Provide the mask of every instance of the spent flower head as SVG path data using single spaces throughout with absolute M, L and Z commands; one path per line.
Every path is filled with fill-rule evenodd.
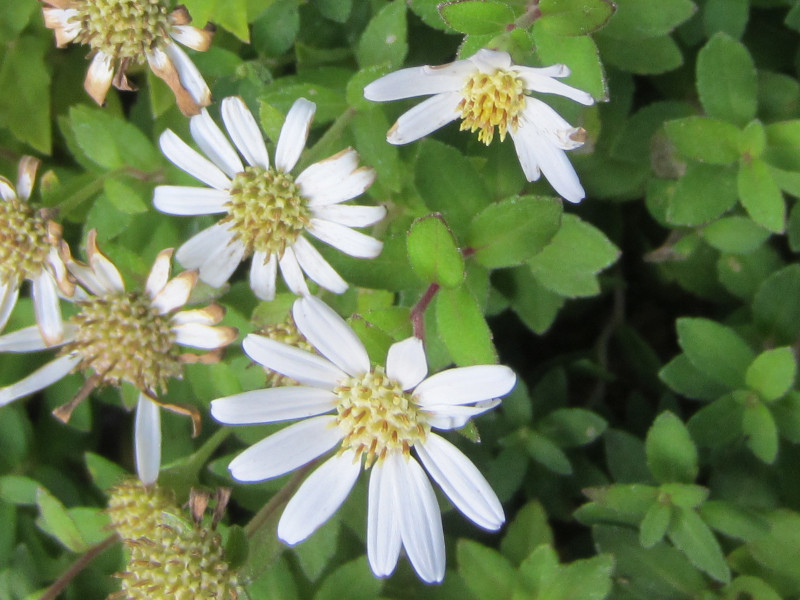
M 401 116 L 387 134 L 387 140 L 393 144 L 405 144 L 419 139 L 457 119 L 461 119 L 461 130 L 477 131 L 479 140 L 489 145 L 497 131 L 502 142 L 508 133 L 512 138 L 522 167 L 528 181 L 536 181 L 543 173 L 555 190 L 568 201 L 578 202 L 586 195 L 564 151 L 580 147 L 585 139 L 585 130 L 570 125 L 548 105 L 527 93 L 558 94 L 585 105 L 595 102 L 589 94 L 556 80 L 570 75 L 570 69 L 562 64 L 541 68 L 513 65 L 507 52 L 483 49 L 467 59 L 436 67 L 426 66 L 403 69 L 387 75 L 367 85 L 364 90 L 365 98 L 375 101 L 388 101 L 427 95 L 434 95 Z
M 320 300 L 312 296 L 297 299 L 292 310 L 297 327 L 319 355 L 259 335 L 249 334 L 242 347 L 254 361 L 297 381 L 300 385 L 251 391 L 212 401 L 211 412 L 218 421 L 229 424 L 250 424 L 302 419 L 252 446 L 234 459 L 229 466 L 233 477 L 241 481 L 258 481 L 280 476 L 335 450 L 303 483 L 287 505 L 278 525 L 278 536 L 291 546 L 305 540 L 336 511 L 350 492 L 362 469 L 370 469 L 367 527 L 367 552 L 372 571 L 380 577 L 393 573 L 402 546 L 419 576 L 427 582 L 442 581 L 445 567 L 445 554 L 440 512 L 433 489 L 419 462 L 463 514 L 483 528 L 497 530 L 505 520 L 501 503 L 476 467 L 452 444 L 433 431 L 463 427 L 469 418 L 493 408 L 515 385 L 515 374 L 505 366 L 489 365 L 455 368 L 427 377 L 427 364 L 422 341 L 412 337 L 390 346 L 385 366 L 373 366 L 362 343 L 342 318 Z
M 306 233 L 352 256 L 373 259 L 383 249 L 380 241 L 352 229 L 374 224 L 386 215 L 383 206 L 358 206 L 342 204 L 362 193 L 373 183 L 375 175 L 373 169 L 358 167 L 357 151 L 349 148 L 306 168 L 297 177 L 291 174 L 304 148 L 316 104 L 301 98 L 294 103 L 287 115 L 277 143 L 274 166 L 270 164 L 264 140 L 253 116 L 240 98 L 231 96 L 221 102 L 222 120 L 239 154 L 205 110 L 190 120 L 191 137 L 209 158 L 204 158 L 168 129 L 160 138 L 161 151 L 177 166 L 211 187 L 159 186 L 155 189 L 154 206 L 163 212 L 180 215 L 223 214 L 222 220 L 193 237 L 178 249 L 176 257 L 185 268 L 198 268 L 201 280 L 215 287 L 225 283 L 242 260 L 252 255 L 249 285 L 260 299 L 271 300 L 275 297 L 276 275 L 278 267 L 289 289 L 297 295 L 309 294 L 303 273 L 321 286 L 335 293 L 343 293 L 348 286 L 306 237 Z
M 55 31 L 57 46 L 62 47 L 71 42 L 90 46 L 93 57 L 84 84 L 85 89 L 96 102 L 102 105 L 111 85 L 122 90 L 136 90 L 126 77 L 129 67 L 147 62 L 154 73 L 169 85 L 182 112 L 187 115 L 197 114 L 201 107 L 211 104 L 211 95 L 208 87 L 195 65 L 175 41 L 199 51 L 208 50 L 213 32 L 189 25 L 191 18 L 187 10 L 181 6 L 169 13 L 167 0 L 41 0 L 50 6 L 43 8 L 45 25 Z
M 0 389 L 0 406 L 43 389 L 73 371 L 87 371 L 91 373 L 85 385 L 74 399 L 53 413 L 67 421 L 75 406 L 97 386 L 130 383 L 139 390 L 135 427 L 137 469 L 143 482 L 148 484 L 154 482 L 159 471 L 161 438 L 159 406 L 193 416 L 196 425 L 199 419 L 194 410 L 158 402 L 158 393 L 166 391 L 168 378 L 181 378 L 184 363 L 201 360 L 197 354 L 180 352 L 179 345 L 209 350 L 221 349 L 235 339 L 237 331 L 232 327 L 217 326 L 225 312 L 217 305 L 177 312 L 188 300 L 197 279 L 197 272 L 187 271 L 169 279 L 172 249 L 163 250 L 157 257 L 143 291 L 127 291 L 118 269 L 97 247 L 95 230 L 89 233 L 87 245 L 88 265 L 73 260 L 66 245 L 62 243 L 62 253 L 66 267 L 79 284 L 72 298 L 79 311 L 65 323 L 59 356 L 19 382 Z M 45 349 L 47 344 L 37 327 L 28 327 L 0 337 L 0 351 L 27 352 Z
M 63 323 L 59 302 L 59 295 L 71 295 L 73 288 L 58 250 L 61 239 L 61 228 L 49 218 L 47 210 L 36 210 L 28 203 L 40 161 L 32 156 L 25 156 L 20 160 L 16 187 L 5 177 L 0 176 L 0 332 L 4 328 L 17 301 L 21 284 L 26 280 L 31 281 L 31 293 L 37 322 L 42 339 L 49 345 L 61 343 L 63 337 Z

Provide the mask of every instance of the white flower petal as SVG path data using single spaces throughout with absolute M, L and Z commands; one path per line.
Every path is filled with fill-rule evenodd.
M 403 390 L 409 390 L 419 384 L 426 377 L 428 370 L 427 361 L 422 340 L 415 337 L 410 337 L 399 342 L 392 344 L 388 351 L 386 362 L 386 373 L 388 377 L 399 382 Z
M 189 25 L 173 25 L 169 30 L 169 35 L 175 40 L 183 45 L 198 51 L 204 51 L 209 48 L 213 34 L 212 32 Z
M 424 408 L 430 405 L 464 405 L 500 397 L 511 391 L 516 383 L 516 376 L 510 368 L 500 365 L 478 365 L 465 367 L 449 369 L 436 374 L 423 381 L 414 391 L 414 395 L 418 403 Z
M 344 501 L 352 489 L 361 470 L 360 460 L 356 459 L 352 451 L 347 451 L 336 455 L 326 461 L 313 472 L 303 483 L 288 503 L 278 523 L 277 532 L 279 538 L 289 545 L 294 545 L 306 539 L 319 527 L 328 520 Z
M 315 195 L 326 192 L 329 188 L 337 186 L 341 181 L 358 169 L 358 153 L 352 148 L 346 148 L 338 153 L 311 165 L 302 171 L 295 181 L 301 188 L 301 193 L 312 202 Z
M 44 340 L 50 346 L 61 343 L 64 333 L 64 326 L 60 309 L 57 285 L 55 281 L 48 271 L 42 270 L 39 275 L 32 280 L 32 296 L 37 322 Z
M 308 296 L 295 301 L 292 311 L 293 318 L 298 329 L 315 349 L 350 376 L 362 375 L 370 371 L 370 361 L 365 348 L 356 334 L 336 312 L 316 297 Z
M 96 275 L 92 269 L 87 266 L 77 262 L 71 261 L 66 265 L 69 273 L 75 277 L 80 285 L 88 290 L 95 296 L 100 296 L 114 291 L 106 289 L 105 285 Z M 80 288 L 76 288 L 76 295 L 81 293 Z
M 65 8 L 67 9 L 44 7 L 43 9 L 44 19 L 46 27 L 53 29 L 56 36 L 56 43 L 58 47 L 62 47 L 73 41 L 81 31 L 81 24 L 79 19 L 75 18 L 79 14 L 77 10 L 73 8 Z
M 292 247 L 287 247 L 278 262 L 282 276 L 288 288 L 295 294 L 301 296 L 305 296 L 310 293 L 306 284 L 304 275 L 295 255 Z
M 243 348 L 249 357 L 263 366 L 282 374 L 305 385 L 331 390 L 336 387 L 341 380 L 345 379 L 347 375 L 327 359 L 311 353 L 256 334 L 248 334 L 243 341 Z
M 113 263 L 99 250 L 96 240 L 96 230 L 91 230 L 88 235 L 87 240 L 87 253 L 90 266 L 98 282 L 107 293 L 116 293 L 125 291 L 124 281 L 119 271 Z
M 23 328 L 0 336 L 0 352 L 29 352 L 43 350 L 49 347 L 42 335 L 40 328 L 36 325 Z
M 303 98 L 299 98 L 294 102 L 287 115 L 279 136 L 276 149 L 275 162 L 277 169 L 287 173 L 293 169 L 305 145 L 316 108 L 315 104 Z
M 553 79 L 553 75 L 549 75 L 542 72 L 546 70 L 521 66 L 516 66 L 511 69 L 517 72 L 520 76 L 525 84 L 525 88 L 539 93 L 554 94 L 560 95 L 571 99 L 583 105 L 591 105 L 595 102 L 590 94 L 582 90 L 573 87 Z M 558 67 L 561 65 L 555 65 L 552 67 Z
M 176 258 L 183 267 L 190 269 L 198 268 L 210 259 L 210 254 L 221 251 L 227 246 L 233 245 L 233 234 L 226 224 L 218 223 L 201 231 L 193 236 L 176 251 Z
M 193 138 L 204 154 L 226 173 L 231 178 L 245 170 L 238 155 L 222 132 L 204 108 L 200 113 L 190 119 L 190 131 Z
M 233 477 L 240 481 L 260 481 L 285 474 L 328 452 L 340 442 L 343 436 L 336 424 L 336 417 L 326 415 L 306 419 L 283 429 L 259 442 L 244 451 L 230 463 L 229 468 Z
M 328 185 L 320 187 L 313 191 L 308 189 L 309 185 L 301 186 L 301 193 L 308 198 L 308 206 L 312 208 L 341 203 L 360 195 L 375 182 L 376 172 L 368 167 L 361 167 L 346 175 L 340 174 L 336 181 L 329 181 Z
M 168 186 L 164 185 L 155 187 L 153 201 L 156 209 L 164 213 L 183 216 L 206 215 L 226 212 L 225 204 L 231 199 L 228 192 L 212 188 L 206 188 L 186 186 Z
M 385 206 L 376 206 L 346 205 L 338 204 L 323 206 L 315 206 L 309 203 L 312 215 L 317 218 L 334 222 L 341 225 L 349 227 L 365 227 L 376 223 L 384 218 L 387 212 Z
M 476 403 L 474 406 L 446 405 L 426 405 L 423 410 L 427 413 L 426 420 L 431 427 L 442 430 L 447 430 L 456 429 L 464 426 L 472 417 L 477 416 L 494 408 L 500 404 L 500 399 L 494 399 Z
M 178 73 L 182 85 L 189 93 L 196 103 L 200 106 L 208 106 L 212 100 L 210 91 L 207 85 L 199 71 L 187 54 L 175 43 L 167 43 L 164 48 L 164 51 L 172 61 Z
M 578 128 L 573 127 L 551 107 L 545 103 L 535 98 L 529 98 L 521 118 L 521 123 L 518 131 L 532 135 L 543 144 L 543 138 L 552 144 L 564 150 L 570 150 L 580 147 L 584 143 L 580 137 L 576 138 L 575 134 L 579 132 Z
M 262 300 L 269 301 L 273 300 L 275 296 L 277 267 L 278 262 L 275 253 L 271 253 L 267 259 L 266 253 L 262 251 L 255 251 L 251 259 L 250 278 L 250 284 L 251 288 L 257 297 Z
M 10 201 L 11 199 L 18 198 L 14 187 L 8 179 L 0 175 L 0 197 L 5 201 Z
M 377 463 L 371 469 L 368 496 L 367 553 L 371 569 L 377 577 L 387 577 L 395 570 L 402 543 L 395 504 L 394 488 L 392 478 L 386 475 L 383 463 Z
M 384 463 L 386 476 L 391 476 L 394 486 L 394 503 L 399 521 L 401 540 L 413 567 L 422 580 L 428 583 L 440 582 L 444 578 L 445 564 L 445 547 L 440 512 L 434 491 L 419 464 L 412 458 L 406 459 L 399 451 L 388 454 Z
M 169 279 L 173 249 L 169 248 L 161 251 L 156 258 L 148 276 L 145 287 L 145 291 L 150 298 L 154 298 L 163 290 Z
M 382 242 L 372 237 L 356 231 L 340 224 L 312 217 L 306 230 L 317 238 L 347 254 L 359 258 L 374 258 L 380 254 L 383 246 Z
M 402 115 L 387 133 L 387 141 L 392 144 L 397 145 L 409 143 L 421 138 L 451 122 L 459 117 L 458 106 L 462 99 L 461 93 L 456 92 L 449 92 L 438 94 L 422 102 Z
M 198 277 L 196 271 L 184 271 L 166 283 L 160 291 L 153 298 L 151 302 L 151 306 L 156 309 L 159 314 L 165 314 L 185 305 L 196 283 Z
M 99 105 L 103 105 L 114 76 L 114 64 L 112 59 L 113 58 L 101 51 L 98 51 L 93 58 L 84 81 L 84 87 L 87 92 Z
M 18 167 L 18 175 L 16 189 L 19 198 L 26 201 L 30 198 L 35 179 L 36 173 L 40 165 L 41 161 L 34 157 L 26 155 L 21 158 Z
M 15 400 L 42 390 L 67 375 L 80 361 L 79 357 L 72 355 L 67 355 L 58 358 L 46 364 L 18 382 L 6 387 L 0 388 L 0 406 L 3 406 Z
M 574 203 L 580 202 L 585 196 L 585 192 L 574 169 L 566 155 L 565 151 L 553 144 L 549 139 L 530 128 L 520 128 L 517 132 L 511 133 L 519 159 L 527 178 L 531 181 L 538 179 L 538 171 L 541 170 L 555 191 L 565 199 Z M 534 164 L 536 170 L 532 173 Z
M 160 468 L 161 448 L 161 423 L 159 406 L 143 394 L 139 394 L 135 418 L 135 456 L 137 472 L 140 480 L 146 485 L 151 485 L 157 480 Z
M 206 184 L 218 190 L 228 190 L 231 183 L 228 177 L 212 162 L 195 151 L 171 130 L 167 129 L 162 134 L 159 139 L 160 148 L 166 157 L 179 168 Z
M 344 292 L 348 286 L 347 282 L 337 273 L 314 247 L 301 234 L 296 240 L 292 248 L 300 267 L 308 276 L 312 280 L 322 287 L 332 292 L 339 294 Z
M 7 323 L 11 313 L 16 304 L 19 293 L 19 286 L 10 281 L 0 283 L 0 330 L 1 332 Z
M 269 158 L 261 131 L 255 119 L 241 98 L 237 97 L 228 97 L 221 102 L 221 114 L 228 133 L 239 151 L 249 164 L 253 166 L 260 166 L 265 169 L 269 169 Z
M 207 325 L 216 325 L 221 321 L 226 311 L 220 305 L 213 304 L 202 308 L 183 311 L 174 314 L 171 318 L 171 322 L 175 325 L 190 323 L 197 323 Z
M 219 422 L 232 425 L 269 423 L 315 416 L 334 410 L 338 398 L 333 392 L 328 390 L 303 386 L 285 386 L 245 392 L 211 401 L 211 414 Z
M 511 58 L 509 53 L 504 51 L 486 49 L 482 49 L 477 52 L 467 59 L 471 63 L 484 73 L 492 73 L 499 69 L 509 69 L 512 64 Z
M 467 79 L 476 69 L 474 65 L 467 60 L 461 60 L 449 64 L 437 67 L 425 66 L 402 69 L 384 76 L 368 84 L 364 89 L 364 97 L 369 100 L 382 102 L 427 95 L 438 94 L 446 92 L 457 92 L 463 89 Z
M 479 526 L 489 530 L 498 530 L 506 520 L 499 500 L 489 484 L 472 462 L 450 442 L 435 434 L 429 434 L 424 443 L 419 443 L 414 446 L 425 468 L 433 479 L 442 489 L 458 510 Z
M 235 329 L 227 327 L 216 327 L 199 323 L 185 323 L 172 326 L 172 331 L 175 335 L 175 340 L 178 344 L 191 347 L 210 350 L 217 349 L 225 346 L 232 342 L 236 336 Z

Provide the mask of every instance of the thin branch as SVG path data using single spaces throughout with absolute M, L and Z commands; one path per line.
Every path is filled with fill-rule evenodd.
M 297 470 L 287 484 L 271 498 L 244 528 L 246 536 L 250 538 L 263 526 L 268 522 L 275 512 L 288 502 L 290 496 L 293 495 L 307 474 L 316 464 L 316 459 Z
M 425 339 L 425 333 L 424 316 L 427 309 L 440 287 L 437 283 L 431 283 L 419 301 L 410 311 L 410 318 L 412 322 L 414 336 L 424 341 Z
M 68 570 L 55 581 L 40 598 L 39 600 L 55 600 L 57 597 L 76 576 L 88 566 L 95 558 L 120 541 L 117 534 L 113 534 L 91 548 L 70 566 Z

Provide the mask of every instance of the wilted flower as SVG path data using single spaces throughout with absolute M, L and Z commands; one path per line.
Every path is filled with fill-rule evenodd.
M 380 253 L 383 243 L 350 228 L 371 225 L 382 219 L 386 211 L 382 206 L 357 206 L 341 204 L 364 192 L 374 182 L 374 170 L 358 166 L 358 155 L 351 147 L 308 167 L 295 177 L 289 173 L 296 164 L 304 147 L 316 105 L 302 98 L 295 102 L 287 115 L 277 143 L 274 168 L 270 165 L 265 143 L 255 119 L 240 98 L 230 97 L 222 101 L 221 112 L 228 133 L 249 166 L 244 165 L 226 137 L 205 110 L 189 122 L 194 141 L 211 160 L 206 159 L 186 144 L 170 129 L 159 138 L 162 151 L 175 165 L 214 189 L 178 186 L 157 186 L 153 205 L 163 212 L 180 215 L 226 214 L 218 223 L 196 235 L 177 250 L 176 257 L 185 268 L 197 268 L 201 280 L 215 287 L 225 283 L 242 260 L 251 255 L 250 286 L 260 299 L 274 299 L 277 267 L 291 291 L 299 296 L 309 293 L 303 273 L 321 286 L 335 293 L 341 293 L 349 287 L 302 233 L 306 232 L 350 255 L 361 258 L 373 258 Z
M 585 130 L 571 126 L 549 106 L 526 92 L 561 95 L 585 105 L 594 104 L 591 95 L 553 79 L 566 77 L 571 73 L 567 66 L 560 64 L 542 68 L 513 65 L 509 53 L 484 49 L 469 58 L 438 67 L 425 66 L 403 69 L 385 76 L 367 85 L 364 90 L 365 98 L 375 101 L 387 101 L 433 94 L 430 98 L 403 114 L 386 135 L 391 144 L 405 144 L 416 140 L 457 119 L 462 118 L 461 130 L 479 131 L 478 139 L 488 145 L 492 141 L 496 127 L 502 142 L 508 133 L 512 138 L 523 170 L 529 181 L 536 181 L 542 172 L 556 191 L 571 203 L 579 201 L 586 195 L 564 151 L 580 147 L 585 139 Z
M 392 574 L 403 546 L 416 572 L 427 582 L 440 581 L 444 576 L 445 554 L 440 512 L 433 489 L 417 458 L 455 506 L 479 526 L 496 531 L 504 521 L 503 507 L 485 479 L 464 454 L 431 429 L 447 430 L 463 426 L 469 418 L 493 408 L 515 385 L 515 374 L 506 366 L 486 365 L 450 369 L 426 378 L 427 366 L 422 341 L 412 337 L 390 346 L 385 367 L 372 366 L 364 346 L 344 320 L 320 300 L 311 296 L 296 300 L 292 314 L 299 330 L 320 355 L 253 334 L 248 335 L 243 344 L 245 352 L 260 364 L 295 380 L 301 385 L 246 392 L 211 402 L 212 416 L 226 424 L 249 424 L 301 419 L 244 451 L 229 466 L 233 477 L 241 481 L 259 481 L 283 475 L 337 448 L 336 454 L 321 464 L 306 480 L 288 503 L 278 525 L 278 536 L 292 546 L 307 538 L 337 510 L 352 488 L 361 470 L 371 467 L 367 522 L 367 553 L 372 570 L 378 577 Z
M 5 178 L 0 176 L 0 332 L 4 328 L 17 301 L 20 287 L 24 280 L 30 280 L 34 308 L 41 337 L 47 345 L 59 344 L 63 337 L 63 324 L 59 303 L 59 292 L 68 295 L 72 293 L 72 285 L 67 279 L 66 270 L 58 252 L 61 235 L 61 227 L 49 219 L 46 210 L 35 211 L 28 203 L 40 160 L 30 156 L 25 156 L 20 160 L 16 188 Z
M 176 45 L 175 41 L 199 51 L 205 51 L 211 43 L 213 32 L 188 25 L 191 19 L 187 10 L 182 6 L 168 13 L 166 0 L 41 0 L 50 6 L 43 8 L 45 25 L 55 31 L 57 46 L 62 47 L 71 42 L 90 45 L 93 57 L 83 86 L 95 101 L 102 106 L 111 84 L 122 90 L 137 89 L 127 80 L 126 73 L 130 66 L 147 61 L 154 73 L 166 82 L 174 92 L 179 107 L 185 115 L 196 115 L 201 108 L 212 103 L 209 88 L 191 59 Z
M 140 390 L 135 421 L 135 438 L 137 469 L 141 480 L 147 484 L 154 482 L 158 476 L 161 443 L 159 406 L 196 417 L 192 410 L 159 402 L 156 395 L 165 391 L 169 377 L 181 377 L 184 363 L 203 359 L 195 354 L 182 354 L 176 344 L 209 350 L 219 349 L 234 340 L 238 332 L 232 327 L 213 327 L 223 318 L 224 310 L 215 304 L 201 309 L 174 312 L 186 303 L 197 279 L 196 271 L 186 271 L 169 280 L 172 249 L 166 249 L 159 254 L 148 277 L 144 292 L 126 291 L 121 275 L 113 264 L 96 246 L 96 233 L 91 231 L 87 243 L 88 265 L 74 261 L 63 244 L 66 266 L 81 286 L 75 290 L 74 301 L 80 310 L 66 322 L 59 356 L 19 382 L 0 389 L 0 406 L 43 389 L 71 372 L 88 370 L 92 372 L 84 387 L 73 400 L 55 411 L 57 417 L 67 420 L 75 406 L 97 386 L 130 383 Z M 42 350 L 48 346 L 35 325 L 0 337 L 0 351 L 25 352 Z

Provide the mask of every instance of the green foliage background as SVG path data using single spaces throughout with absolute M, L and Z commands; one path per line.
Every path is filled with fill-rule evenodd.
M 173 381 L 165 400 L 194 404 L 206 415 L 203 434 L 192 441 L 188 421 L 165 414 L 163 483 L 185 498 L 190 486 L 233 486 L 233 502 L 223 530 L 255 600 L 411 598 L 659 600 L 800 598 L 800 395 L 796 377 L 800 314 L 800 93 L 800 4 L 794 0 L 496 0 L 443 2 L 432 0 L 185 0 L 197 26 L 212 21 L 218 28 L 210 51 L 192 56 L 217 98 L 242 95 L 274 144 L 287 109 L 299 95 L 318 104 L 305 165 L 352 145 L 379 176 L 366 196 L 389 207 L 389 217 L 372 232 L 386 243 L 381 257 L 367 262 L 320 249 L 352 287 L 342 297 L 324 296 L 350 320 L 375 359 L 411 332 L 410 310 L 434 283 L 439 289 L 425 315 L 430 368 L 500 361 L 515 368 L 520 382 L 501 408 L 476 419 L 456 441 L 485 474 L 505 505 L 508 524 L 499 535 L 484 533 L 453 511 L 443 507 L 449 571 L 441 587 L 420 584 L 404 559 L 389 580 L 373 579 L 364 555 L 366 489 L 363 480 L 338 514 L 303 545 L 285 549 L 267 526 L 251 537 L 246 556 L 241 528 L 289 479 L 244 486 L 230 479 L 226 467 L 232 456 L 276 427 L 221 429 L 207 416 L 208 401 L 265 384 L 236 343 L 217 365 L 189 365 L 183 381 Z M 166 85 L 145 70 L 133 74 L 139 93 L 111 93 L 101 109 L 83 93 L 86 47 L 56 48 L 35 0 L 5 0 L 0 22 L 0 172 L 12 179 L 23 153 L 44 159 L 33 199 L 56 210 L 75 250 L 91 228 L 130 283 L 141 283 L 159 250 L 180 244 L 212 220 L 165 216 L 151 207 L 155 184 L 195 183 L 163 158 L 155 141 L 168 126 L 188 140 L 188 126 Z M 35 599 L 80 556 L 106 537 L 105 492 L 132 465 L 131 414 L 135 390 L 101 390 L 64 426 L 48 414 L 81 387 L 76 374 L 38 396 L 0 409 L 0 599 Z M 581 205 L 564 205 L 545 182 L 526 183 L 509 140 L 486 147 L 453 125 L 406 147 L 389 146 L 384 137 L 392 122 L 416 101 L 374 104 L 363 99 L 363 85 L 401 66 L 445 63 L 486 47 L 506 49 L 519 65 L 567 64 L 573 71 L 566 83 L 590 92 L 599 102 L 588 109 L 558 97 L 546 98 L 566 119 L 589 133 L 584 148 L 569 153 L 588 195 Z M 214 296 L 243 335 L 285 316 L 293 298 L 285 293 L 271 303 L 257 303 L 241 270 L 226 290 L 199 289 L 198 301 Z M 125 567 L 119 546 L 103 553 L 70 583 L 64 598 L 102 598 L 116 589 L 111 574 Z M 0 384 L 15 382 L 48 358 L 3 354 Z M 30 300 L 21 299 L 6 332 L 33 323 Z

